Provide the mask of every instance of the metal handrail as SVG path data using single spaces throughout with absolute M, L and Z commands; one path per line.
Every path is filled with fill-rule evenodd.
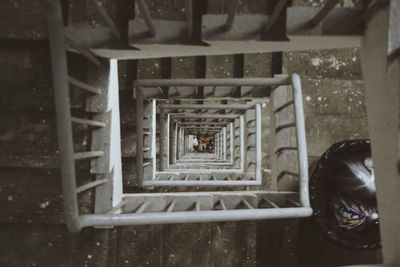
M 282 75 L 278 77 L 272 78 L 224 78 L 202 79 L 140 79 L 135 81 L 134 87 L 165 87 L 188 86 L 194 86 L 192 87 L 201 86 L 205 87 L 208 86 L 269 86 L 290 85 L 291 81 L 289 76 Z
M 140 203 L 136 213 L 120 214 L 112 213 L 126 206 L 130 197 L 139 197 L 144 194 L 125 194 L 121 203 L 105 213 L 79 215 L 78 198 L 77 193 L 87 189 L 93 188 L 105 181 L 93 182 L 86 186 L 77 187 L 75 169 L 69 90 L 69 84 L 64 35 L 64 28 L 59 0 L 47 0 L 46 4 L 49 33 L 51 58 L 55 101 L 58 143 L 60 151 L 62 186 L 66 224 L 71 231 L 76 232 L 87 226 L 104 226 L 175 223 L 212 222 L 212 221 L 272 219 L 283 218 L 296 218 L 309 216 L 313 213 L 309 203 L 308 186 L 308 167 L 303 106 L 300 79 L 297 74 L 282 77 L 254 79 L 232 79 L 216 79 L 199 81 L 203 85 L 217 86 L 229 84 L 233 86 L 246 84 L 251 85 L 269 85 L 273 86 L 286 85 L 292 85 L 295 111 L 298 163 L 299 189 L 301 207 L 291 208 L 260 208 L 247 200 L 247 209 L 239 209 L 229 208 L 224 203 L 225 209 L 216 211 L 212 205 L 212 210 L 205 210 L 199 201 L 195 202 L 197 207 L 195 211 L 173 211 L 175 204 L 168 206 L 168 212 L 149 212 L 151 206 L 148 199 Z M 186 193 L 175 193 L 175 197 L 188 197 L 210 195 L 210 192 L 190 192 Z M 179 80 L 176 86 L 183 85 L 198 84 L 196 79 Z M 171 80 L 166 83 L 160 83 L 161 86 L 174 86 L 175 82 Z M 145 83 L 142 79 L 141 86 L 154 86 L 154 82 Z M 240 192 L 232 192 L 240 197 Z M 243 126 L 243 117 L 239 117 Z M 157 195 L 163 197 L 165 193 Z
M 303 100 L 302 93 L 300 77 L 295 73 L 291 75 L 292 83 L 295 112 L 297 150 L 298 160 L 299 178 L 300 176 L 299 185 L 300 198 L 301 204 L 305 207 L 310 207 L 309 194 L 309 188 L 308 183 L 309 179 L 308 168 L 307 143 L 306 142 L 305 119 L 303 105 Z
M 67 227 L 73 232 L 78 231 L 83 227 L 79 215 L 77 196 L 75 193 L 77 187 L 76 180 L 73 141 L 70 105 L 69 84 L 66 53 L 64 37 L 64 27 L 62 17 L 62 12 L 60 4 L 58 0 L 47 0 L 46 2 L 48 29 L 49 36 L 54 92 L 56 116 L 58 145 L 61 159 L 60 166 L 62 181 L 62 189 L 64 201 L 64 210 Z

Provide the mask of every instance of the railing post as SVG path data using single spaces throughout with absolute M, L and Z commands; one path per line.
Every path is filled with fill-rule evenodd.
M 299 183 L 300 201 L 303 207 L 310 207 L 309 194 L 309 188 L 308 183 L 309 179 L 308 168 L 308 159 L 306 139 L 305 122 L 303 106 L 303 99 L 302 94 L 301 83 L 300 78 L 298 74 L 292 74 L 292 81 L 294 104 L 295 117 L 296 127 L 296 136 L 298 152 L 297 154 L 298 158 L 299 179 Z
M 48 31 L 50 43 L 53 82 L 56 114 L 58 144 L 60 155 L 60 165 L 62 181 L 62 188 L 64 203 L 64 210 L 67 226 L 70 231 L 75 232 L 79 231 L 81 227 L 76 191 L 77 187 L 76 184 L 74 154 L 70 105 L 69 86 L 67 64 L 66 53 L 64 39 L 64 28 L 60 3 L 58 0 L 46 0 Z

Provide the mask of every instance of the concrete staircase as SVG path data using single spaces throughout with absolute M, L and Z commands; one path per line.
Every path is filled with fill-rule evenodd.
M 297 220 L 284 220 L 265 222 L 242 222 L 133 226 L 110 229 L 85 229 L 77 235 L 68 232 L 64 224 L 63 205 L 58 160 L 58 156 L 49 52 L 46 39 L 47 29 L 40 1 L 6 1 L 0 12 L 5 21 L 0 28 L 0 39 L 5 42 L 0 47 L 1 95 L 0 148 L 0 192 L 2 207 L 0 214 L 1 231 L 0 238 L 0 263 L 6 266 L 45 266 L 50 263 L 57 266 L 202 266 L 251 266 L 271 264 L 271 266 L 313 266 L 299 263 L 297 259 L 302 258 L 298 253 Z M 138 78 L 188 78 L 261 77 L 272 76 L 272 68 L 276 63 L 270 53 L 219 56 L 217 55 L 154 59 L 132 59 L 118 62 L 120 91 L 122 168 L 124 189 L 128 192 L 141 192 L 136 175 L 136 135 L 135 102 L 132 96 L 133 81 Z M 353 124 L 352 113 L 337 113 L 346 111 L 333 103 L 332 110 L 314 107 L 324 95 L 315 94 L 312 86 L 317 82 L 327 84 L 325 93 L 329 93 L 331 86 L 349 88 L 348 94 L 354 93 L 354 83 L 363 91 L 360 82 L 349 77 L 355 70 L 351 67 L 345 72 L 329 72 L 331 80 L 327 80 L 321 75 L 321 82 L 309 73 L 304 81 L 308 91 L 305 95 L 306 112 L 311 115 L 307 119 L 308 137 L 312 156 L 316 156 L 337 137 L 329 134 L 330 130 L 318 131 L 312 121 L 317 120 L 323 129 L 330 129 L 339 121 L 340 139 L 365 136 L 363 113 L 363 104 L 357 105 L 349 100 L 349 108 L 361 107 L 357 112 L 357 127 Z M 96 15 L 91 1 L 64 1 L 69 26 L 83 25 L 98 28 L 105 25 L 103 18 Z M 126 21 L 132 18 L 134 7 L 127 1 L 103 1 L 121 32 Z M 74 126 L 75 151 L 88 151 L 92 149 L 93 136 L 90 126 L 81 124 Z M 72 53 L 69 57 L 71 75 L 84 80 L 94 76 L 88 72 L 90 61 Z M 184 12 L 175 12 L 183 3 L 167 4 L 155 1 L 148 4 L 155 15 L 185 18 Z M 71 89 L 71 102 L 72 114 L 77 117 L 84 117 L 86 93 Z M 77 176 L 90 181 L 96 180 L 96 174 L 90 172 L 91 165 L 86 161 L 76 163 Z M 78 201 L 82 212 L 93 212 L 93 193 L 86 191 Z M 265 4 L 255 1 L 238 7 L 244 12 L 252 13 Z M 308 70 L 292 60 L 284 63 L 286 72 Z M 264 188 L 273 188 L 277 186 L 270 178 L 264 177 Z M 210 2 L 209 13 L 217 13 L 221 6 Z M 346 81 L 332 81 L 339 76 L 345 75 Z M 269 162 L 269 157 L 264 153 L 263 162 Z M 170 191 L 163 189 L 147 189 L 151 191 Z M 264 51 L 249 47 L 255 52 Z

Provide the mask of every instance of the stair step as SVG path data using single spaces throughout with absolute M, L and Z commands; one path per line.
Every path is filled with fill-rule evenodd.
M 146 213 L 151 213 L 189 211 L 196 205 L 201 209 L 196 211 L 219 210 L 218 206 L 223 201 L 226 210 L 245 209 L 262 209 L 271 208 L 276 209 L 276 207 L 284 208 L 293 207 L 297 207 L 297 193 L 291 192 L 273 193 L 275 192 L 268 193 L 256 191 L 237 191 L 235 192 L 214 192 L 170 193 L 148 194 L 138 194 L 126 196 L 124 200 L 125 205 L 121 208 L 123 213 L 128 213 L 138 211 Z

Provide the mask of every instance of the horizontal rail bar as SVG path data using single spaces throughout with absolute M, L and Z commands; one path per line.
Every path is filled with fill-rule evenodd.
M 364 11 L 362 15 L 358 17 L 357 22 L 358 23 L 360 24 L 369 20 L 371 17 L 373 15 L 379 10 L 390 4 L 390 0 L 378 0 L 380 1 L 375 1 L 371 3 L 365 11 Z
M 197 169 L 189 168 L 183 169 L 185 168 L 181 168 L 177 169 L 168 169 L 168 171 L 164 171 L 156 173 L 158 174 L 168 174 L 185 173 L 189 173 L 193 174 L 204 173 L 205 169 Z M 241 174 L 246 173 L 242 170 L 244 169 L 234 168 L 225 169 L 213 168 L 207 168 L 206 171 L 212 172 L 215 173 L 228 173 Z
M 95 158 L 104 156 L 104 152 L 102 151 L 90 151 L 86 152 L 79 152 L 74 154 L 74 158 L 75 160 L 91 158 Z
M 93 86 L 81 81 L 70 76 L 69 79 L 69 83 L 81 89 L 94 94 L 101 94 L 101 89 L 97 87 Z
M 253 165 L 256 165 L 256 162 L 254 161 L 250 161 L 247 165 L 247 167 L 249 167 Z
M 83 124 L 98 127 L 105 127 L 106 125 L 106 123 L 99 121 L 92 120 L 79 118 L 75 117 L 71 117 L 71 122 L 79 124 Z
M 293 100 L 291 101 L 290 101 L 278 107 L 274 110 L 274 113 L 280 112 L 281 111 L 287 107 L 295 103 L 294 102 Z
M 244 179 L 242 180 L 156 180 L 158 181 L 152 180 L 144 180 L 143 182 L 143 186 L 150 186 L 148 187 L 157 186 L 169 187 L 184 186 L 244 186 L 251 185 L 255 186 L 258 185 L 262 185 L 262 181 L 248 180 Z
M 230 119 L 234 118 L 233 119 L 237 118 L 241 116 L 241 114 L 198 114 L 192 113 L 194 114 L 186 113 L 172 113 L 171 116 L 171 118 L 178 118 L 193 119 L 197 118 L 204 119 L 210 118 L 208 119 L 223 119 L 227 118 Z
M 299 175 L 300 174 L 289 171 L 283 170 L 285 171 L 281 171 L 279 174 L 278 173 L 277 180 L 279 180 L 285 175 L 289 175 L 295 177 L 299 177 Z
M 277 196 L 285 195 L 283 196 L 290 195 L 298 195 L 298 192 L 290 191 L 286 191 L 264 190 L 254 190 L 250 191 L 244 190 L 238 191 L 209 191 L 187 192 L 174 192 L 156 193 L 160 196 L 165 197 L 194 197 L 209 196 L 211 195 L 216 197 L 237 196 L 239 195 L 243 197 L 247 196 L 248 197 L 253 197 L 258 195 L 262 196 L 269 195 L 279 195 Z M 128 199 L 138 197 L 142 198 L 143 197 L 155 197 L 154 193 L 128 193 L 123 195 L 125 199 Z
M 141 204 L 139 208 L 134 212 L 136 213 L 142 213 L 150 206 L 150 202 L 149 201 L 145 201 L 145 202 Z
M 105 213 L 110 214 L 111 214 L 115 213 L 120 210 L 123 210 L 121 209 L 125 206 L 126 202 L 122 200 L 119 204 L 112 208 L 108 211 Z
M 274 208 L 279 208 L 279 206 L 278 206 L 272 201 L 268 198 L 266 197 L 262 197 L 262 199 Z
M 231 0 L 229 5 L 228 7 L 227 18 L 226 22 L 224 26 L 224 31 L 229 31 L 232 29 L 234 22 L 235 16 L 237 11 L 238 3 L 239 5 L 239 0 Z
M 174 87 L 176 92 L 177 92 L 177 95 L 179 96 L 183 95 L 182 94 L 181 90 L 177 87 Z
M 156 28 L 154 23 L 151 17 L 149 9 L 147 5 L 144 0 L 138 0 L 137 3 L 142 16 L 143 16 L 145 23 L 151 36 L 155 36 L 156 34 Z
M 278 147 L 280 148 L 276 149 L 275 153 L 278 154 L 286 150 L 292 151 L 296 151 L 299 149 L 296 147 Z
M 296 123 L 294 122 L 290 122 L 292 123 L 289 123 L 277 126 L 275 130 L 276 134 L 277 133 L 282 130 L 288 128 L 295 127 L 296 125 Z
M 192 0 L 185 0 L 185 9 L 186 15 L 187 33 L 187 37 L 191 37 L 193 32 L 193 9 Z
M 281 1 L 277 1 L 273 11 L 266 24 L 264 27 L 264 31 L 267 32 L 270 30 L 278 18 L 281 14 L 283 9 L 286 7 L 289 0 L 279 0 Z
M 227 210 L 226 206 L 222 198 L 220 200 L 219 198 L 219 203 L 220 203 L 222 208 L 224 209 L 222 210 Z
M 214 129 L 220 130 L 217 132 L 221 132 L 221 128 L 222 129 L 225 127 L 223 126 L 192 126 L 188 125 L 186 126 L 182 126 L 178 125 L 179 128 L 186 129 L 202 130 L 207 129 L 212 129 L 216 130 Z M 205 125 L 207 125 L 206 123 Z
M 340 0 L 327 0 L 317 14 L 310 20 L 309 24 L 313 27 L 319 24 L 329 13 L 336 5 L 339 1 Z
M 263 170 L 265 173 L 270 175 L 272 172 L 272 170 L 270 169 L 263 169 Z
M 148 162 L 144 162 L 142 166 L 142 167 L 146 167 L 151 165 L 151 161 L 146 161 Z
M 247 147 L 247 151 L 254 150 L 256 149 L 256 145 L 250 145 Z
M 179 122 L 180 127 L 181 126 L 190 125 L 202 125 L 206 124 L 211 125 L 220 125 L 225 126 L 229 124 L 230 123 L 232 123 L 232 121 L 228 122 L 210 122 L 204 121 L 206 122 Z M 179 121 L 174 121 L 177 122 Z
M 210 163 L 214 162 L 219 163 L 225 163 L 228 161 L 223 159 L 222 159 L 214 154 L 215 153 L 212 153 L 213 157 L 209 156 L 203 157 L 200 155 L 197 157 L 192 156 L 188 154 L 183 155 L 183 157 L 178 160 L 177 159 L 177 163 L 205 163 L 209 162 Z M 198 153 L 200 154 L 202 153 Z M 202 162 L 199 162 L 200 161 Z
M 135 81 L 134 85 L 137 87 L 139 86 L 144 87 L 154 87 L 159 86 L 163 87 L 182 86 L 239 86 L 264 86 L 262 85 L 270 86 L 287 85 L 291 84 L 290 76 L 281 76 L 273 78 L 230 78 L 196 79 L 140 79 Z
M 88 49 L 82 47 L 77 43 L 71 39 L 67 36 L 65 36 L 65 42 L 69 47 L 73 49 L 77 52 L 82 55 L 95 64 L 95 65 L 100 66 L 101 64 L 100 60 Z
M 174 199 L 169 205 L 166 211 L 167 212 L 172 212 L 175 207 L 176 204 L 176 200 Z
M 107 179 L 103 179 L 99 180 L 93 181 L 84 185 L 80 186 L 76 189 L 76 193 L 80 193 L 82 192 L 98 186 L 103 184 L 107 182 Z
M 111 30 L 117 39 L 120 41 L 122 40 L 121 36 L 115 24 L 111 18 L 107 13 L 105 8 L 103 7 L 102 3 L 96 0 L 91 0 L 97 11 L 104 21 L 108 26 Z
M 248 125 L 256 121 L 255 117 L 254 119 L 250 119 L 247 121 L 247 125 Z
M 303 207 L 299 208 L 290 208 L 268 209 L 236 210 L 227 210 L 197 211 L 175 212 L 169 213 L 163 212 L 135 214 L 104 214 L 81 215 L 81 227 L 94 226 L 108 226 L 112 225 L 116 226 L 131 225 L 163 224 L 180 223 L 214 222 L 227 221 L 233 221 L 248 220 L 251 218 L 252 220 L 273 219 L 296 218 L 309 217 L 312 213 L 312 209 L 309 207 Z
M 208 159 L 203 161 L 200 159 L 199 159 L 196 161 L 185 161 L 177 160 L 176 164 L 170 164 L 171 168 L 181 166 L 188 166 L 186 167 L 201 165 L 205 165 L 206 167 L 204 168 L 207 168 L 212 165 L 225 166 L 230 166 L 234 165 L 229 161 L 231 160 L 225 160 L 218 158 L 215 161 L 209 160 Z
M 246 110 L 254 108 L 256 104 L 252 103 L 253 104 L 239 104 L 235 105 L 221 104 L 196 104 L 198 105 L 192 104 L 182 104 L 178 105 L 164 104 L 158 106 L 162 109 L 208 109 L 225 110 L 229 109 L 240 110 Z
M 196 211 L 200 211 L 200 202 L 197 200 L 195 203 L 195 209 Z
M 162 88 L 161 87 L 157 87 L 158 90 L 160 95 L 164 95 L 162 94 L 164 93 Z
M 249 209 L 254 209 L 254 208 L 245 198 L 242 200 L 242 204 L 243 202 L 245 206 Z
M 287 197 L 286 200 L 292 204 L 299 207 L 302 205 L 300 203 L 294 200 L 289 197 Z
M 219 125 L 209 124 L 211 123 L 207 121 L 203 121 L 202 124 L 192 124 L 189 122 L 185 123 L 187 124 L 183 124 L 177 123 L 176 127 L 177 126 L 178 128 L 187 129 L 202 129 L 206 128 L 213 129 L 220 129 L 220 130 L 227 126 L 228 125 Z
M 249 132 L 248 130 L 247 137 L 253 136 L 251 135 L 256 135 L 256 132 Z
M 191 134 L 200 134 L 206 132 L 204 131 L 212 133 L 217 133 L 221 132 L 219 130 L 211 129 L 187 129 L 190 135 Z

